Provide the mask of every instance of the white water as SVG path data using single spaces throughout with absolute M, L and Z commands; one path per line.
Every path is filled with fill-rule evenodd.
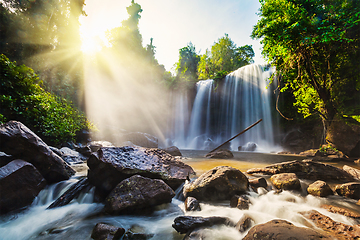
M 275 137 L 278 133 L 278 122 L 274 112 L 275 106 L 271 103 L 275 98 L 270 86 L 269 79 L 274 69 L 264 70 L 264 66 L 253 64 L 242 67 L 226 76 L 222 83 L 217 83 L 213 80 L 209 80 L 199 81 L 196 85 L 197 89 L 195 98 L 193 102 L 191 114 L 188 121 L 182 120 L 188 116 L 189 110 L 182 107 L 189 105 L 184 103 L 186 96 L 182 95 L 177 99 L 177 103 L 175 109 L 175 116 L 176 121 L 173 127 L 175 133 L 171 137 L 174 145 L 182 149 L 186 149 L 209 150 L 214 148 L 237 134 L 261 118 L 262 122 L 244 134 L 232 141 L 230 146 L 231 150 L 238 150 L 238 146 L 242 146 L 242 151 L 250 151 L 251 144 L 256 144 L 256 151 L 261 152 L 280 151 L 281 149 L 276 145 Z
M 286 191 L 277 194 L 273 191 L 267 192 L 264 188 L 261 195 L 251 191 L 249 197 L 251 204 L 249 210 L 240 210 L 236 208 L 230 208 L 228 201 L 215 204 L 200 203 L 202 211 L 184 213 L 184 203 L 176 199 L 172 199 L 172 203 L 159 206 L 153 214 L 145 216 L 133 216 L 129 215 L 117 216 L 94 215 L 102 210 L 103 204 L 92 203 L 92 191 L 84 194 L 67 206 L 46 210 L 53 200 L 64 192 L 69 186 L 69 181 L 67 181 L 49 187 L 41 192 L 38 198 L 28 210 L 21 213 L 0 218 L 0 240 L 45 239 L 49 240 L 58 239 L 90 239 L 93 227 L 99 222 L 103 222 L 128 229 L 135 224 L 144 228 L 147 233 L 153 234 L 152 240 L 182 240 L 184 235 L 178 234 L 171 226 L 175 218 L 182 215 L 199 216 L 207 217 L 214 216 L 228 217 L 235 223 L 245 215 L 253 219 L 253 224 L 260 224 L 275 219 L 284 219 L 300 227 L 315 227 L 300 214 L 314 209 L 336 221 L 351 225 L 357 224 L 355 220 L 329 212 L 319 207 L 323 204 L 335 203 L 347 207 L 356 204 L 353 199 L 346 203 L 343 198 L 335 196 L 329 199 L 315 197 L 310 195 L 305 197 Z M 242 238 L 247 234 L 238 232 L 235 228 L 223 226 L 216 226 L 200 231 L 210 239 L 237 240 Z M 70 182 L 74 183 L 77 180 L 73 179 Z

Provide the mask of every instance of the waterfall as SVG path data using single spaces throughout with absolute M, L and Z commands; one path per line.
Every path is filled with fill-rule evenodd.
M 174 127 L 179 130 L 173 137 L 173 143 L 180 148 L 185 149 L 192 149 L 209 150 L 219 145 L 228 139 L 234 136 L 261 118 L 264 120 L 252 129 L 231 142 L 230 150 L 237 150 L 240 145 L 242 151 L 254 151 L 268 152 L 277 150 L 275 137 L 278 131 L 278 124 L 273 112 L 275 108 L 273 105 L 274 95 L 272 91 L 274 84 L 270 84 L 269 79 L 274 69 L 270 68 L 266 68 L 260 65 L 255 64 L 251 64 L 238 69 L 226 76 L 224 80 L 220 81 L 208 80 L 199 81 L 196 85 L 196 95 L 194 99 L 191 112 L 189 109 L 175 109 L 175 119 L 180 119 L 189 115 L 189 121 L 182 121 L 181 129 L 175 122 Z

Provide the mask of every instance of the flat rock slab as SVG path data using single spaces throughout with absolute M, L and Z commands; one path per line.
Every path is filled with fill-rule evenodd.
M 230 200 L 234 195 L 243 193 L 247 191 L 249 186 L 249 182 L 246 176 L 239 170 L 231 167 L 225 166 L 220 166 L 214 168 L 203 174 L 193 182 L 189 184 L 185 184 L 183 191 L 185 197 L 191 196 L 201 201 L 211 201 L 226 200 Z
M 177 159 L 160 149 L 149 149 L 138 147 L 101 147 L 96 154 L 91 155 L 87 163 L 90 169 L 88 175 L 91 184 L 98 187 L 105 192 L 109 192 L 120 182 L 125 179 L 137 174 L 146 177 L 154 179 L 162 179 L 171 187 L 175 189 L 183 183 L 189 175 L 194 174 L 194 170 L 188 165 Z
M 283 173 L 295 173 L 299 179 L 304 179 L 315 180 L 332 181 L 336 181 L 345 182 L 354 181 L 354 177 L 345 171 L 341 169 L 331 165 L 313 161 L 311 160 L 306 160 L 300 161 L 294 160 L 296 161 L 285 162 L 277 164 L 270 165 L 264 168 L 258 168 L 250 169 L 245 173 L 250 174 L 264 174 L 269 175 Z
M 46 185 L 46 181 L 36 168 L 31 164 L 22 160 L 15 160 L 4 166 L 0 168 L 0 213 L 2 214 L 25 207 L 32 203 L 34 199 L 38 194 Z
M 20 122 L 14 121 L 10 121 L 0 126 L 0 150 L 15 157 L 15 158 L 24 160 L 34 165 L 47 181 L 49 183 L 59 182 L 60 181 L 69 179 L 75 172 L 65 161 L 51 150 L 48 145 L 44 142 L 34 133 L 28 128 Z
M 151 179 L 143 177 L 139 175 L 136 175 L 124 180 L 118 184 L 114 190 L 108 196 L 105 201 L 105 212 L 112 214 L 132 213 L 141 210 L 149 208 L 165 203 L 170 203 L 172 199 L 175 195 L 175 192 L 163 181 L 159 179 Z
M 273 220 L 266 223 L 256 225 L 250 229 L 247 235 L 242 239 L 245 240 L 291 240 L 315 240 L 320 239 L 322 240 L 329 239 L 333 240 L 334 238 L 329 235 L 326 235 L 309 228 L 297 227 L 291 223 L 284 220 Z

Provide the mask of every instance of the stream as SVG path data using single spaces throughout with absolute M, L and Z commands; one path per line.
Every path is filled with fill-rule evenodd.
M 219 202 L 215 204 L 201 203 L 201 211 L 184 213 L 184 203 L 174 197 L 171 203 L 158 206 L 152 214 L 139 216 L 133 215 L 109 216 L 101 214 L 102 204 L 94 203 L 94 188 L 89 189 L 68 205 L 62 207 L 46 210 L 48 206 L 71 186 L 86 175 L 86 166 L 79 166 L 77 168 L 77 174 L 69 180 L 48 186 L 41 192 L 28 209 L 19 213 L 13 213 L 0 217 L 0 239 L 5 240 L 39 239 L 43 240 L 52 239 L 91 239 L 91 232 L 96 223 L 103 222 L 128 229 L 134 226 L 139 226 L 152 235 L 150 239 L 159 240 L 182 240 L 184 235 L 178 234 L 171 226 L 175 218 L 182 215 L 202 216 L 206 217 L 213 216 L 219 216 L 228 217 L 237 223 L 244 214 L 254 219 L 255 224 L 265 223 L 273 219 L 284 219 L 297 226 L 314 228 L 313 224 L 301 215 L 303 211 L 316 210 L 336 221 L 351 225 L 358 224 L 355 220 L 341 215 L 328 212 L 319 207 L 323 204 L 330 204 L 347 208 L 360 212 L 355 200 L 334 196 L 327 198 L 321 198 L 303 194 L 286 191 L 277 194 L 273 191 L 268 192 L 264 189 L 259 194 L 251 191 L 249 198 L 252 204 L 248 210 L 240 210 L 236 208 L 230 208 L 229 202 Z M 305 158 L 297 156 L 255 153 L 234 152 L 235 159 L 229 160 L 214 159 L 210 160 L 203 158 L 205 151 L 199 151 L 183 150 L 184 162 L 193 167 L 198 176 L 216 166 L 231 166 L 244 172 L 248 169 L 256 167 L 263 167 L 269 164 Z M 203 230 L 203 234 L 211 239 L 242 239 L 248 232 L 240 233 L 234 228 L 223 226 L 218 226 Z M 307 182 L 302 181 L 302 185 L 306 186 Z

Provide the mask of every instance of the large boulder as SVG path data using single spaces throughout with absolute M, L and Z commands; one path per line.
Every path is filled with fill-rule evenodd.
M 31 164 L 22 160 L 15 160 L 0 168 L 0 213 L 2 214 L 18 209 L 25 207 L 30 204 L 38 194 L 46 185 L 46 181 L 36 168 Z
M 360 125 L 347 122 L 341 117 L 337 116 L 331 123 L 327 130 L 326 140 L 332 144 L 338 149 L 342 151 L 342 152 L 350 157 L 360 157 Z
M 132 213 L 137 211 L 144 210 L 165 203 L 170 203 L 172 199 L 175 195 L 175 193 L 164 181 L 157 179 L 152 179 L 140 176 L 141 175 L 136 175 L 124 180 L 118 184 L 105 200 L 105 212 L 111 214 Z
M 282 173 L 280 174 L 276 174 L 271 177 L 270 180 L 274 186 L 275 188 L 285 190 L 301 190 L 301 186 L 300 181 L 296 175 L 297 174 L 291 173 Z
M 16 158 L 24 160 L 34 165 L 47 181 L 49 183 L 59 182 L 60 181 L 69 179 L 75 172 L 71 167 L 49 148 L 49 146 L 44 142 L 34 133 L 24 125 L 22 123 L 15 121 L 10 121 L 0 126 L 0 150 L 15 157 Z
M 252 227 L 247 234 L 242 240 L 275 240 L 273 239 L 280 240 L 313 240 L 322 239 L 320 240 L 329 239 L 333 239 L 331 236 L 320 233 L 312 229 L 294 226 L 293 224 L 284 220 L 273 220 L 263 224 L 259 224 Z
M 92 231 L 91 238 L 95 240 L 119 240 L 122 238 L 125 233 L 125 229 L 120 227 L 118 227 L 104 223 L 97 223 L 93 229 Z
M 342 185 L 337 185 L 335 188 L 336 193 L 341 196 L 354 199 L 360 199 L 360 183 L 358 182 L 349 182 L 351 183 L 340 184 Z
M 322 197 L 326 197 L 330 195 L 333 195 L 333 192 L 329 185 L 325 182 L 320 180 L 318 180 L 308 186 L 307 191 L 310 194 L 314 196 Z
M 90 169 L 89 170 L 88 177 L 91 183 L 106 193 L 108 193 L 120 182 L 125 179 L 137 174 L 154 179 L 162 179 L 171 187 L 175 189 L 181 185 L 186 179 L 190 175 L 194 173 L 193 169 L 188 165 L 159 149 L 149 149 L 138 147 L 106 147 L 104 148 L 100 148 L 97 153 L 90 156 L 87 163 Z
M 253 174 L 260 173 L 269 175 L 283 173 L 295 173 L 299 179 L 305 179 L 313 180 L 334 181 L 347 182 L 355 180 L 353 176 L 341 169 L 331 165 L 313 161 L 311 160 L 305 160 L 299 161 L 295 160 L 295 161 L 286 162 L 275 164 L 270 165 L 264 168 L 258 168 L 250 169 L 245 173 L 249 174 Z
M 191 196 L 196 198 L 201 201 L 209 201 L 226 200 L 230 200 L 232 196 L 243 193 L 247 191 L 249 186 L 249 182 L 246 176 L 239 170 L 231 167 L 225 166 L 220 166 L 214 168 L 203 174 L 193 182 L 190 183 L 184 186 L 183 192 L 185 197 Z

